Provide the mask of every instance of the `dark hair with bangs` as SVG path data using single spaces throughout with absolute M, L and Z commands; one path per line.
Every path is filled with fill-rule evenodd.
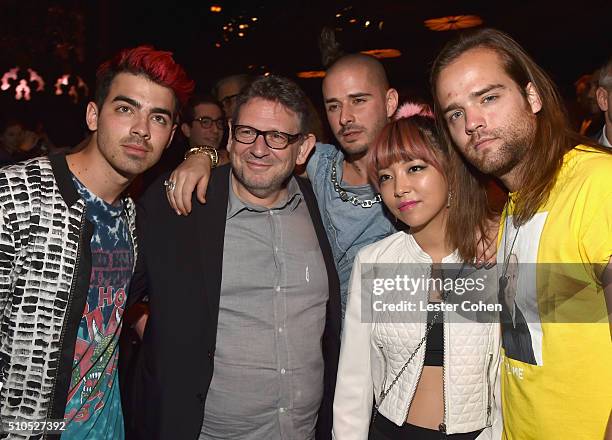
M 419 159 L 436 168 L 445 177 L 452 195 L 445 234 L 447 242 L 459 251 L 460 257 L 466 261 L 472 261 L 477 255 L 477 233 L 485 237 L 487 219 L 492 218 L 492 213 L 488 205 L 485 186 L 469 171 L 464 163 L 453 161 L 450 152 L 450 146 L 442 142 L 433 117 L 418 114 L 390 122 L 381 131 L 368 156 L 368 175 L 375 188 L 379 191 L 378 171 L 398 162 Z M 465 200 L 457 200 L 458 186 L 470 186 L 471 191 Z
M 447 166 L 448 160 L 446 153 L 439 145 L 435 121 L 429 116 L 415 115 L 408 118 L 402 118 L 387 124 L 381 131 L 375 143 L 375 147 L 371 149 L 368 162 L 368 175 L 375 188 L 379 191 L 378 171 L 398 162 L 420 159 L 433 166 L 447 178 L 448 172 Z

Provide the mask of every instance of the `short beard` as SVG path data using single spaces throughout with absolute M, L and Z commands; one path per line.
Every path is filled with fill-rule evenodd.
M 523 159 L 531 144 L 517 140 L 513 140 L 510 144 L 506 142 L 500 146 L 494 158 L 485 157 L 476 159 L 473 163 L 481 172 L 498 177 L 506 175 L 518 166 Z
M 366 127 L 360 126 L 360 127 L 365 129 L 366 133 L 370 135 L 369 139 L 365 143 L 357 145 L 353 144 L 353 145 L 344 146 L 340 140 L 341 132 L 335 134 L 338 141 L 342 147 L 347 156 L 359 157 L 363 157 L 374 145 L 378 136 L 382 130 L 384 126 L 388 123 L 389 119 L 385 116 L 385 118 L 379 120 L 369 129 L 364 128 Z
M 283 176 L 283 175 L 274 176 L 269 182 L 262 183 L 251 181 L 246 177 L 242 171 L 232 166 L 232 172 L 234 176 L 248 192 L 257 197 L 263 199 L 267 198 L 275 192 L 280 190 L 285 186 L 292 174 L 293 170 L 290 170 L 289 174 Z
M 341 144 L 346 156 L 360 157 L 365 155 L 368 151 L 370 147 L 370 145 L 369 144 L 365 144 L 355 145 L 355 144 L 347 146 L 344 146 Z
M 494 157 L 486 156 L 482 158 L 478 157 L 474 157 L 470 162 L 483 173 L 492 175 L 499 178 L 506 175 L 517 168 L 525 159 L 529 151 L 533 146 L 536 135 L 537 126 L 528 123 L 516 124 L 509 129 L 503 128 L 496 129 L 487 133 L 486 137 L 493 137 L 501 140 L 504 142 L 495 153 Z

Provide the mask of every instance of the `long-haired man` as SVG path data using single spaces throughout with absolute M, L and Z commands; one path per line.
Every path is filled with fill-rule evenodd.
M 608 184 L 612 170 L 612 154 L 571 130 L 557 89 L 548 76 L 511 37 L 496 30 L 482 29 L 460 35 L 442 50 L 432 68 L 431 81 L 437 117 L 449 144 L 454 144 L 454 161 L 464 160 L 481 172 L 498 177 L 511 193 L 501 221 L 498 267 L 503 281 L 512 255 L 516 255 L 523 271 L 533 273 L 518 279 L 516 303 L 524 306 L 534 356 L 522 358 L 505 350 L 502 371 L 502 393 L 505 439 L 603 438 L 612 405 L 612 348 L 605 297 L 610 308 L 610 279 L 612 248 L 612 187 Z M 459 200 L 467 200 L 468 194 L 460 186 L 457 196 Z

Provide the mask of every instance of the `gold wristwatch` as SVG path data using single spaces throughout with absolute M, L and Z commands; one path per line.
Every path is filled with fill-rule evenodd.
M 219 158 L 218 153 L 216 149 L 210 146 L 203 145 L 201 146 L 196 146 L 188 150 L 184 155 L 184 159 L 186 159 L 192 155 L 197 154 L 205 154 L 210 158 L 211 162 L 211 168 L 215 168 L 219 162 Z

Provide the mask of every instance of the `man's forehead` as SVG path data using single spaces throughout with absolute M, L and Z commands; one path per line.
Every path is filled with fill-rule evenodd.
M 198 118 L 200 116 L 213 115 L 217 115 L 222 113 L 221 108 L 217 105 L 213 103 L 199 103 L 194 108 L 194 112 Z
M 471 49 L 462 54 L 442 69 L 437 79 L 437 93 L 439 99 L 448 99 L 454 95 L 471 94 L 483 89 L 498 85 L 509 87 L 515 83 L 506 71 L 501 57 L 494 50 L 483 48 L 477 48 Z
M 338 94 L 347 93 L 347 90 L 373 90 L 377 89 L 376 85 L 371 81 L 369 81 L 367 75 L 356 74 L 344 75 L 339 74 L 324 82 L 322 91 L 333 94 Z
M 137 101 L 143 105 L 150 105 L 156 107 L 166 107 L 170 110 L 174 110 L 175 100 L 174 92 L 168 87 L 163 86 L 153 81 L 145 75 L 138 75 L 127 72 L 123 72 L 116 75 L 111 82 L 106 100 L 110 102 L 114 100 L 119 96 L 123 96 L 131 98 Z
M 288 126 L 287 128 L 292 128 L 299 125 L 299 118 L 297 114 L 280 102 L 257 97 L 250 99 L 241 106 L 238 117 L 238 124 L 256 123 Z M 265 129 L 261 127 L 254 126 L 256 129 Z
M 326 99 L 348 97 L 348 96 L 364 94 L 384 93 L 385 91 L 383 86 L 373 78 L 373 75 L 368 74 L 367 70 L 362 69 L 351 71 L 338 71 L 332 72 L 323 84 L 323 94 Z
M 502 58 L 496 51 L 488 48 L 473 48 L 460 55 L 441 70 L 438 81 L 447 76 L 449 72 L 463 75 L 467 74 L 484 76 L 485 75 L 499 75 L 508 77 Z

